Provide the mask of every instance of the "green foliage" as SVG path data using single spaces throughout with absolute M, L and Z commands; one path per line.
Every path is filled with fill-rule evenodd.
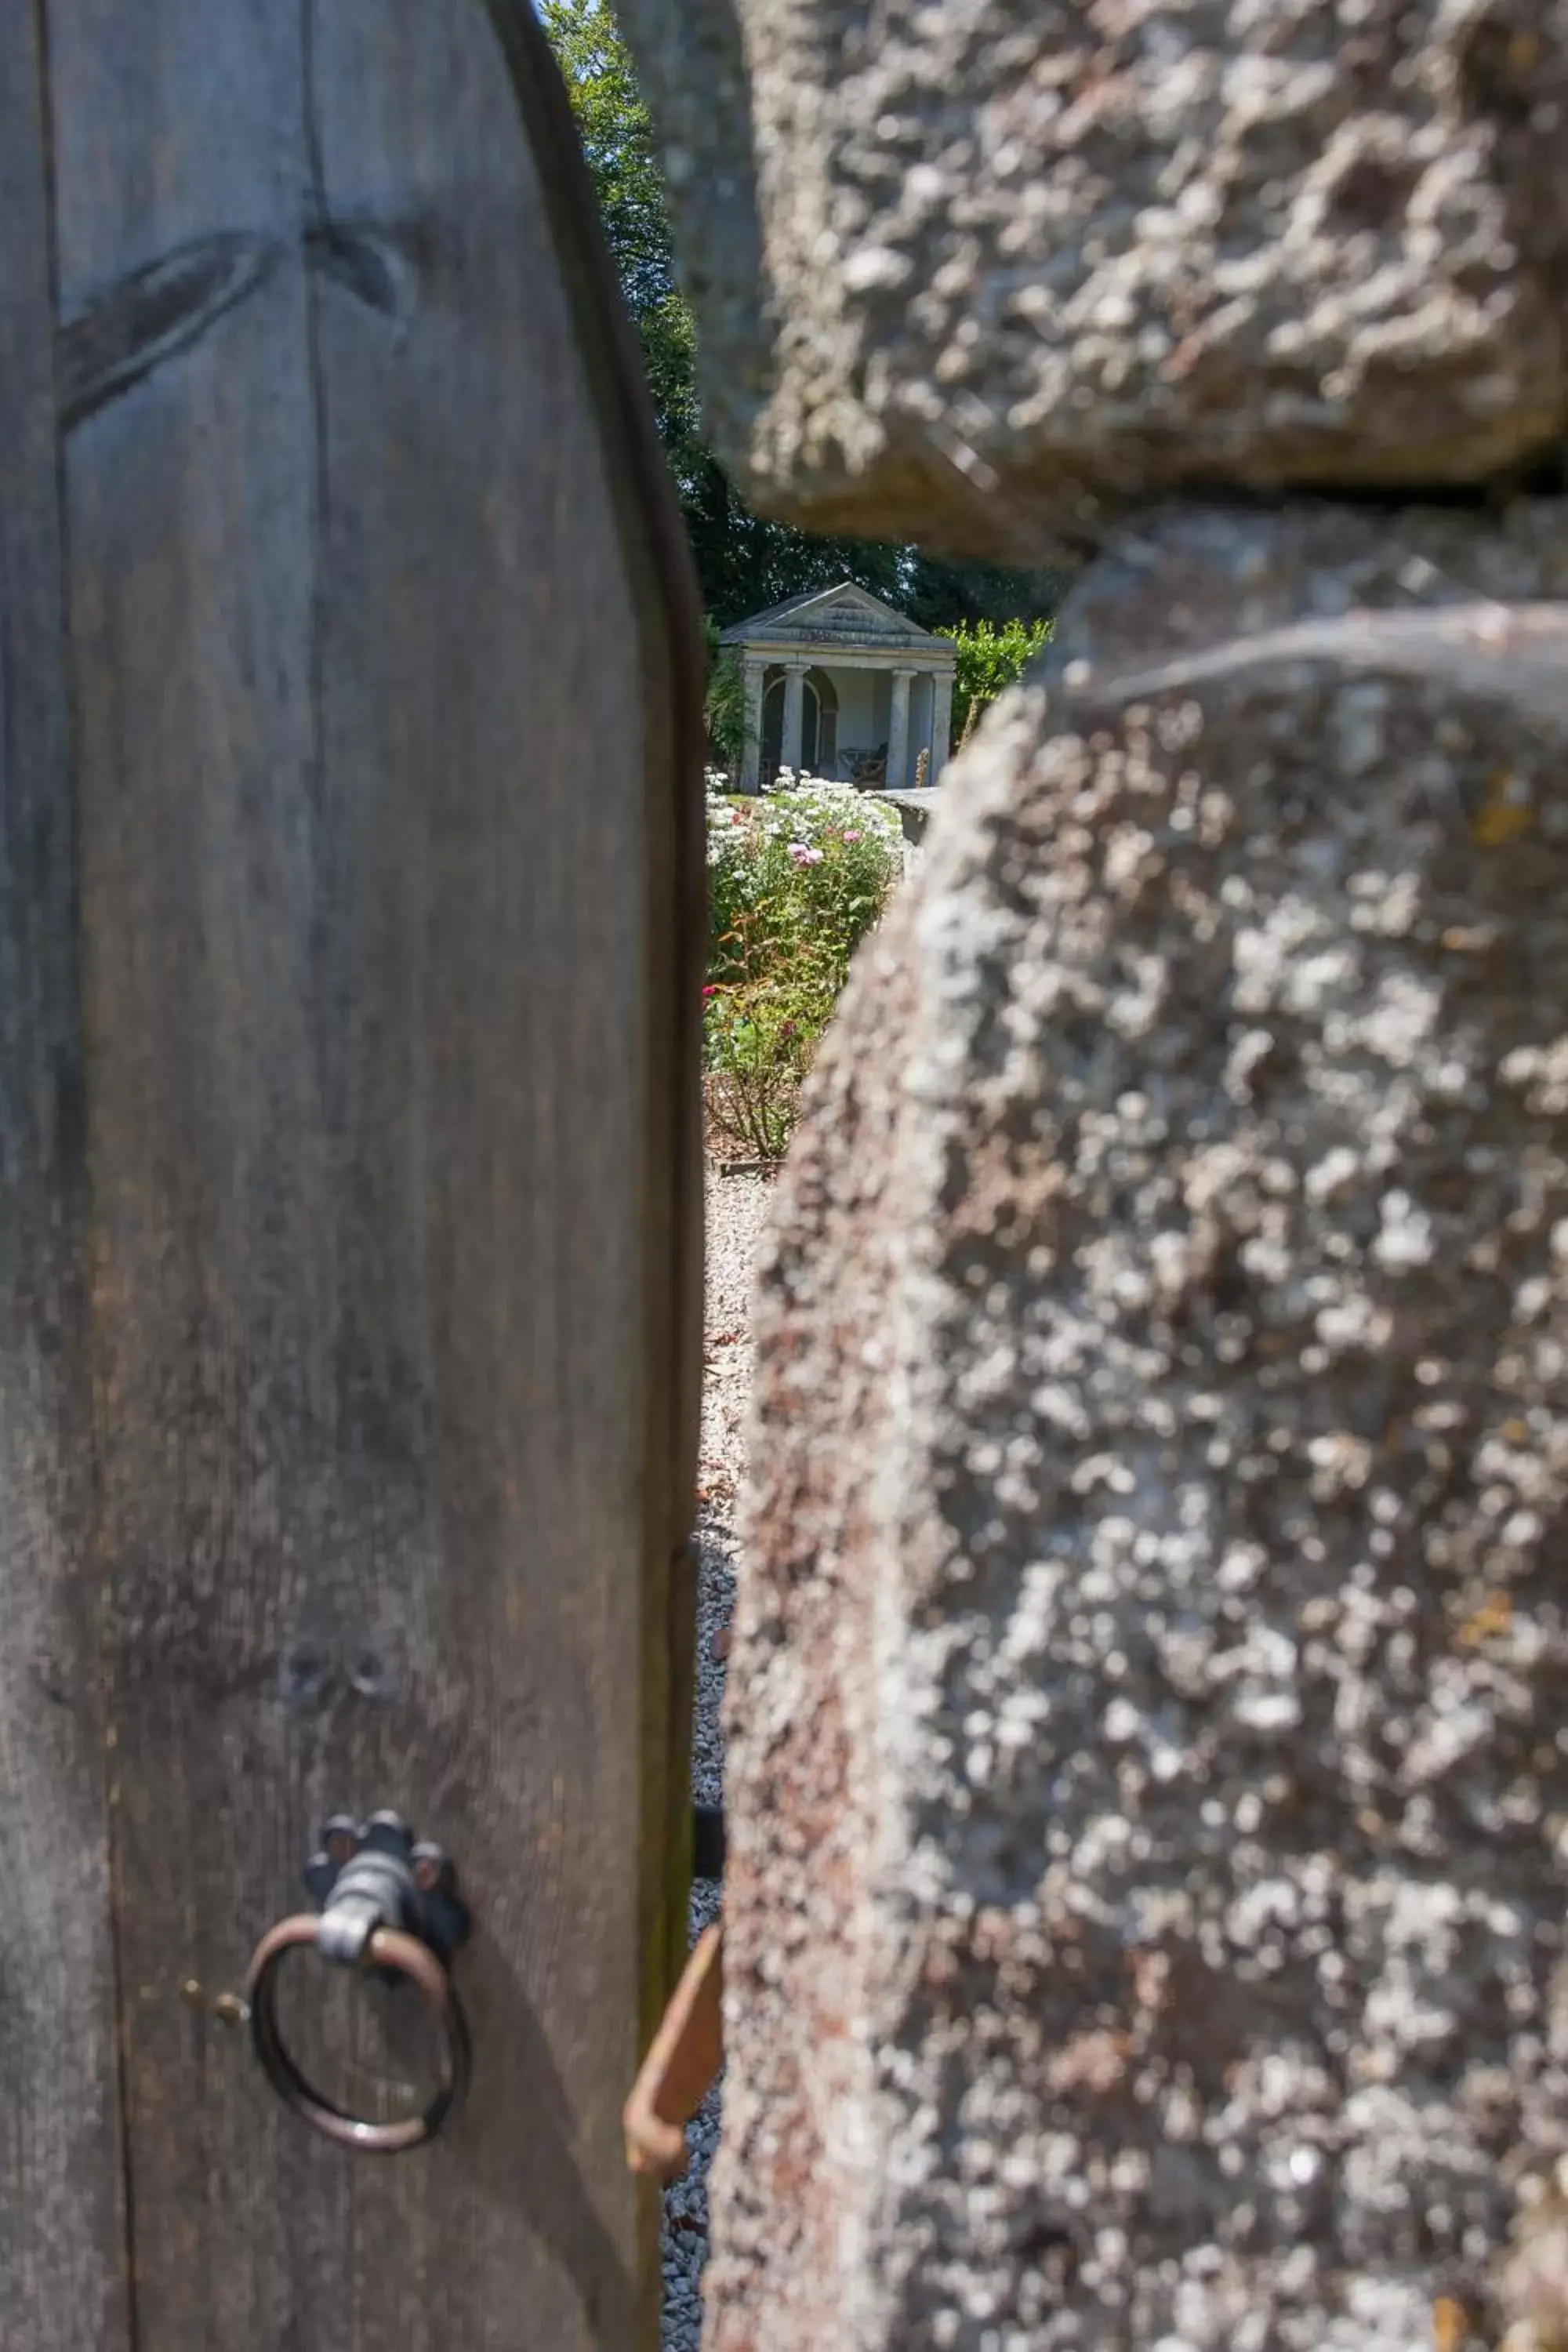
M 901 867 L 901 831 L 897 818 L 885 804 L 849 787 L 805 780 L 800 785 L 760 796 L 709 800 L 710 982 L 755 981 L 787 961 L 798 975 L 818 976 L 832 996 L 841 988 L 854 950 L 879 914 L 889 888 Z
M 900 825 L 889 809 L 863 794 L 810 783 L 757 799 L 709 799 L 710 957 L 704 1006 L 709 1116 L 723 1135 L 760 1159 L 779 1157 L 793 1128 L 799 1088 L 843 985 L 854 950 L 879 916 L 902 862 Z
M 694 321 L 676 279 L 669 221 L 650 121 L 606 0 L 539 0 L 539 12 L 564 75 L 626 303 L 637 332 L 657 421 L 686 520 L 710 622 L 706 718 L 711 752 L 727 766 L 740 761 L 744 736 L 743 688 L 737 662 L 721 656 L 716 630 L 793 595 L 849 578 L 931 628 L 945 627 L 958 644 L 957 723 L 1000 691 L 1045 640 L 1041 615 L 1055 609 L 1056 576 L 935 562 L 909 548 L 812 536 L 751 513 L 701 438 Z M 781 1154 L 794 1123 L 799 1087 L 836 1004 L 856 945 L 878 919 L 903 861 L 900 824 L 886 805 L 839 788 L 810 786 L 754 800 L 710 799 L 710 956 L 704 1013 L 707 1096 L 711 1122 L 743 1151 L 765 1160 Z
M 1070 575 L 1058 569 L 1014 570 L 978 562 L 962 562 L 919 555 L 902 607 L 921 626 L 942 633 L 961 625 L 984 621 L 1003 624 L 1018 618 L 1029 623 L 1054 617 Z
M 628 311 L 639 334 L 649 387 L 663 439 L 672 460 L 697 443 L 695 335 L 690 312 L 676 285 L 670 229 L 648 113 L 638 90 L 628 53 L 604 0 L 540 0 L 539 14 L 565 81 L 600 209 L 602 224 Z
M 983 619 L 941 629 L 956 645 L 957 659 L 953 693 L 953 721 L 959 741 L 965 740 L 983 711 L 1017 677 L 1051 638 L 1052 621 L 1009 619 L 999 624 Z
M 780 980 L 750 987 L 731 986 L 715 991 L 705 1003 L 705 1097 L 710 1124 L 731 1144 L 761 1161 L 782 1158 L 795 1121 L 799 1092 L 832 1005 L 824 1008 L 816 992 Z
M 710 752 L 725 769 L 737 770 L 743 757 L 745 738 L 744 677 L 742 665 L 736 654 L 721 650 L 717 625 L 710 615 L 705 624 L 708 660 L 708 681 L 703 712 Z
M 805 533 L 751 512 L 702 439 L 697 386 L 697 345 L 693 318 L 677 282 L 669 221 L 651 122 L 637 88 L 631 60 L 605 0 L 539 0 L 539 13 L 567 85 L 623 294 L 638 334 L 656 417 L 686 520 L 705 605 L 721 627 L 804 592 L 850 580 L 911 614 L 924 626 L 1054 610 L 1058 583 L 1050 573 L 1014 574 L 985 566 L 941 563 L 900 546 Z
M 755 514 L 748 508 L 716 459 L 703 448 L 684 479 L 678 469 L 683 509 L 705 604 L 722 627 L 800 593 L 834 585 L 847 577 L 888 602 L 901 603 L 909 552 L 896 546 L 811 535 Z
M 750 513 L 701 439 L 697 390 L 696 338 L 691 313 L 676 281 L 670 226 L 651 125 L 624 41 L 605 0 L 540 0 L 539 13 L 565 80 L 600 205 L 603 226 L 627 307 L 639 336 L 652 403 L 688 525 L 705 605 L 722 626 L 799 593 L 850 577 L 881 596 L 897 595 L 905 551 L 847 541 L 817 539 Z

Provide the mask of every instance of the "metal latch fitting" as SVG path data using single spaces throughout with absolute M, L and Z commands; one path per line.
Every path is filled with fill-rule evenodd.
M 634 2173 L 671 2180 L 683 2175 L 688 2162 L 684 2126 L 702 2103 L 722 2063 L 722 1925 L 717 1922 L 704 1931 L 694 1947 L 623 2111 L 627 2165 Z
M 372 2152 L 400 2152 L 435 2137 L 460 2101 L 470 2068 L 467 2023 L 448 1975 L 450 1960 L 469 1932 L 469 1914 L 457 1894 L 455 1869 L 442 1848 L 416 1840 L 400 1815 L 383 1811 L 361 1824 L 349 1815 L 333 1815 L 304 1871 L 305 1885 L 321 1908 L 281 1920 L 263 1937 L 251 1961 L 246 1987 L 253 2046 L 268 2080 L 284 2102 L 322 2135 L 343 2146 Z M 432 2012 L 439 2053 L 437 2087 L 422 2113 L 384 2124 L 349 2114 L 310 2083 L 283 2039 L 277 2014 L 277 1980 L 288 1953 L 308 1948 L 334 1966 L 358 1969 L 390 1983 L 412 1981 Z

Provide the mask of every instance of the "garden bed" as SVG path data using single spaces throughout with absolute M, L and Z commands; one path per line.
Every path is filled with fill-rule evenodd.
M 874 926 L 904 867 L 904 842 L 898 816 L 876 798 L 808 779 L 754 799 L 710 793 L 708 803 L 708 856 L 710 908 L 708 979 L 704 992 L 705 1091 L 710 1148 L 716 1160 L 770 1164 L 781 1157 L 795 1122 L 799 1092 L 860 940 Z

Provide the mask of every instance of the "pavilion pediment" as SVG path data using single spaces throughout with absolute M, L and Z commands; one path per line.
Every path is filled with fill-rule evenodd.
M 793 651 L 829 658 L 835 647 L 896 656 L 903 652 L 924 667 L 945 667 L 955 659 L 950 642 L 927 631 L 873 595 L 847 582 L 832 588 L 804 594 L 747 619 L 721 633 L 724 646 L 786 657 Z

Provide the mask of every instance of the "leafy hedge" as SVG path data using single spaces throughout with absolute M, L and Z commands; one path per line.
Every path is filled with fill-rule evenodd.
M 704 1002 L 707 1094 L 710 1119 L 722 1139 L 762 1160 L 780 1157 L 793 1128 L 799 1088 L 844 983 L 855 948 L 879 918 L 903 866 L 901 832 L 897 817 L 883 803 L 851 788 L 786 777 L 783 786 L 759 798 L 731 798 L 711 788 L 708 803 L 708 850 L 710 916 L 709 969 Z
M 1054 632 L 1049 620 L 991 622 L 984 619 L 937 631 L 953 641 L 957 654 L 952 710 L 956 743 L 965 742 L 984 711 L 1041 652 Z

